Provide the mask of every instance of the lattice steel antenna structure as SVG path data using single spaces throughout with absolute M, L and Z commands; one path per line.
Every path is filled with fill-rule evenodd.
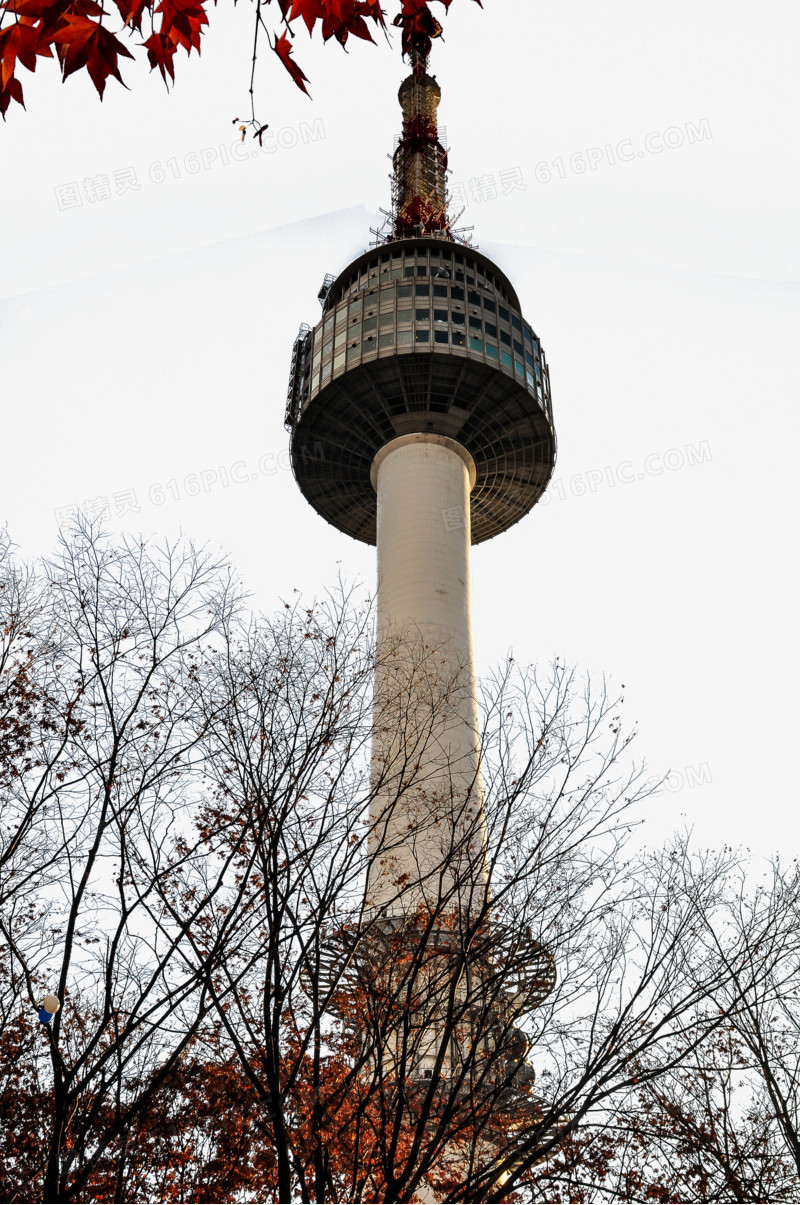
M 448 702 L 447 717 L 414 763 L 423 791 L 409 791 L 386 823 L 377 797 L 371 816 L 381 842 L 368 887 L 368 903 L 393 917 L 425 900 L 425 874 L 441 858 L 442 820 L 435 801 L 447 799 L 468 829 L 483 809 L 470 602 L 470 546 L 497 536 L 525 517 L 545 491 L 552 474 L 556 452 L 548 368 L 539 338 L 524 317 L 511 280 L 486 256 L 457 238 L 448 215 L 447 154 L 439 139 L 436 117 L 441 92 L 424 55 L 411 51 L 411 72 L 399 87 L 403 132 L 393 156 L 392 209 L 387 234 L 334 277 L 326 276 L 319 293 L 323 315 L 313 328 L 302 326 L 293 350 L 286 414 L 294 475 L 306 500 L 335 528 L 378 549 L 378 662 L 400 632 L 409 635 L 419 648 L 439 652 L 441 669 L 460 683 Z M 386 724 L 375 732 L 373 758 L 384 773 L 403 761 L 402 732 Z M 418 885 L 406 899 L 397 884 L 413 881 Z M 376 679 L 376 709 L 387 683 Z

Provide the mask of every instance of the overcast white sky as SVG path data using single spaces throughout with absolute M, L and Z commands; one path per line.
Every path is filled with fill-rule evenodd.
M 553 488 L 526 521 L 473 553 L 474 619 L 479 668 L 512 650 L 522 660 L 562 658 L 626 683 L 626 708 L 654 774 L 672 768 L 671 785 L 651 805 L 653 837 L 689 822 L 703 841 L 796 853 L 800 833 L 794 779 L 797 712 L 796 496 L 798 297 L 798 8 L 794 0 L 767 4 L 495 0 L 456 0 L 431 64 L 444 91 L 440 114 L 451 150 L 452 189 L 463 192 L 475 242 L 509 274 L 549 356 L 559 451 Z M 261 65 L 258 111 L 273 135 L 262 152 L 238 145 L 233 118 L 246 114 L 252 29 L 250 7 L 219 0 L 201 58 L 181 59 L 173 93 L 143 67 L 122 64 L 128 92 L 111 80 L 101 105 L 87 77 L 62 84 L 46 59 L 24 80 L 28 112 L 15 107 L 1 133 L 3 226 L 0 334 L 3 460 L 0 514 L 26 555 L 51 549 L 61 509 L 105 498 L 117 529 L 187 535 L 228 549 L 263 610 L 296 587 L 314 594 L 342 570 L 372 584 L 375 551 L 335 532 L 307 506 L 288 472 L 283 418 L 290 349 L 300 321 L 317 321 L 319 282 L 364 249 L 389 194 L 387 158 L 400 123 L 395 89 L 405 73 L 397 47 L 354 45 L 351 54 L 298 37 L 297 56 L 311 81 L 308 101 L 274 62 Z

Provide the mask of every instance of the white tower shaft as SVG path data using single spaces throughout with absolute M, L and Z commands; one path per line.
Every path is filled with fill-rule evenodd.
M 381 779 L 372 807 L 373 856 L 367 902 L 392 914 L 407 914 L 421 903 L 463 909 L 472 893 L 482 894 L 485 881 L 480 757 L 470 600 L 470 491 L 475 480 L 475 465 L 466 449 L 447 437 L 417 433 L 396 438 L 384 446 L 373 461 L 372 480 L 377 492 L 378 626 L 373 758 L 376 780 Z

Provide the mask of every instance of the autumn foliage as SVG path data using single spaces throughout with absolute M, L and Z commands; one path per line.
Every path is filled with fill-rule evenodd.
M 0 26 L 0 112 L 4 117 L 12 99 L 24 106 L 22 85 L 18 75 L 18 66 L 34 72 L 38 58 L 57 58 L 64 79 L 85 68 L 102 99 L 107 79 L 112 76 L 122 83 L 119 67 L 120 58 L 134 58 L 130 45 L 145 48 L 151 69 L 158 68 L 164 80 L 175 80 L 175 56 L 180 50 L 201 52 L 201 38 L 208 23 L 208 0 L 111 0 L 106 6 L 94 0 L 2 0 Z M 386 15 L 377 0 L 277 0 L 279 31 L 267 28 L 263 11 L 273 0 L 256 0 L 256 39 L 260 30 L 296 84 L 305 92 L 307 78 L 293 57 L 293 40 L 297 23 L 304 25 L 310 35 L 319 27 L 324 42 L 334 38 L 344 47 L 350 36 L 374 42 L 373 31 L 386 29 Z M 429 0 L 399 0 L 400 8 L 391 22 L 402 30 L 402 53 L 415 49 L 427 54 L 432 38 L 441 33 L 441 27 L 431 11 Z M 436 0 L 447 9 L 452 0 Z M 128 44 L 119 39 L 126 33 Z

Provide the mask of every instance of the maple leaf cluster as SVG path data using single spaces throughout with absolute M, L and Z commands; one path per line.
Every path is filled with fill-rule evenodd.
M 119 57 L 135 58 L 117 34 L 126 31 L 130 37 L 143 35 L 143 22 L 149 23 L 148 36 L 138 44 L 146 50 L 150 68 L 159 70 L 165 82 L 175 79 L 174 57 L 179 50 L 201 52 L 201 36 L 208 23 L 207 0 L 113 0 L 109 8 L 94 0 L 0 0 L 0 113 L 4 118 L 12 99 L 24 107 L 23 90 L 17 71 L 19 64 L 33 73 L 38 57 L 58 58 L 63 80 L 85 68 L 102 100 L 107 79 L 112 76 L 124 85 L 119 69 Z M 292 56 L 296 22 L 302 22 L 311 35 L 319 25 L 324 42 L 332 38 L 344 46 L 350 36 L 374 42 L 370 28 L 386 30 L 385 14 L 378 0 L 278 0 L 282 30 L 273 34 L 269 45 L 299 88 L 306 92 L 307 77 Z M 430 10 L 431 0 L 400 0 L 400 9 L 392 23 L 402 29 L 402 48 L 404 55 L 414 49 L 427 55 L 432 39 L 441 33 L 441 27 Z M 256 0 L 256 22 L 261 22 L 261 8 L 273 0 Z M 436 0 L 447 10 L 453 0 Z

